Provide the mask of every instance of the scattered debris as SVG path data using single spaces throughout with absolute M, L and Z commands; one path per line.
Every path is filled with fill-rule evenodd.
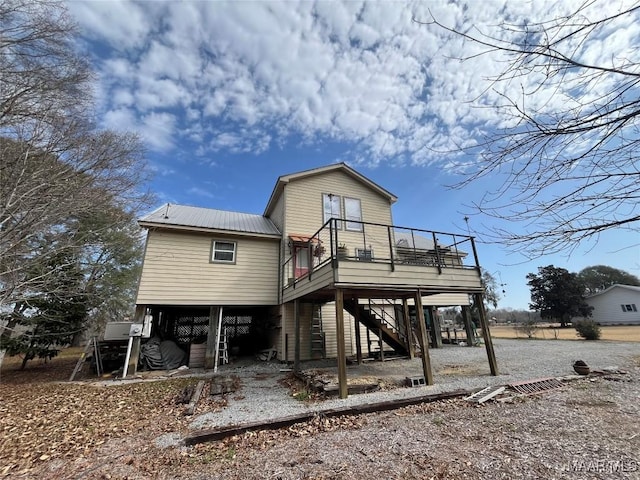
M 258 360 L 263 361 L 269 361 L 277 356 L 277 350 L 274 348 L 269 348 L 271 349 L 261 350 L 256 356 Z
M 175 404 L 186 404 L 190 402 L 193 395 L 195 391 L 195 385 L 188 385 L 182 389 L 176 396 L 174 400 Z
M 184 442 L 187 446 L 205 442 L 218 440 L 250 431 L 261 430 L 274 430 L 319 418 L 324 419 L 400 409 L 404 407 L 469 395 L 471 392 L 467 390 L 457 390 L 457 391 L 426 395 L 410 398 L 378 402 L 347 407 L 342 407 L 316 412 L 310 412 L 282 417 L 278 419 L 272 419 L 202 430 L 189 434 L 184 438 Z
M 209 396 L 215 396 L 222 395 L 235 392 L 239 387 L 239 379 L 236 377 L 215 377 L 211 380 Z
M 518 382 L 507 385 L 518 393 L 526 395 L 533 395 L 564 387 L 564 384 L 559 380 L 555 378 L 544 378 L 540 379 Z
M 426 382 L 424 376 L 415 376 L 411 377 L 406 377 L 407 385 L 410 387 L 418 387 L 425 386 Z
M 191 399 L 188 406 L 186 408 L 184 414 L 187 415 L 193 415 L 194 412 L 203 390 L 205 384 L 204 380 L 199 381 Z
M 573 365 L 574 370 L 580 375 L 589 375 L 590 371 L 589 367 L 585 362 L 581 360 L 577 360 Z
M 492 387 L 487 387 L 465 398 L 464 400 L 480 404 L 499 395 L 505 391 L 506 387 L 504 386 L 490 386 Z

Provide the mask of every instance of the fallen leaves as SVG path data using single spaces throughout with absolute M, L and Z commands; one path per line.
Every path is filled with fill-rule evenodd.
M 0 408 L 0 471 L 5 472 L 27 471 L 38 463 L 58 458 L 74 458 L 87 455 L 111 439 L 140 434 L 151 436 L 164 432 L 184 429 L 186 425 L 181 408 L 172 401 L 190 379 L 176 379 L 163 382 L 141 383 L 117 386 L 99 387 L 88 384 L 76 384 L 48 383 L 19 385 L 2 385 Z

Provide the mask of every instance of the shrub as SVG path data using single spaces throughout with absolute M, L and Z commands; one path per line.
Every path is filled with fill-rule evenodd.
M 536 320 L 528 319 L 513 328 L 518 332 L 526 335 L 530 339 L 534 337 L 537 330 L 538 330 L 538 326 Z
M 591 320 L 582 320 L 584 321 L 574 322 L 574 325 L 577 332 L 577 335 L 587 340 L 596 340 L 600 339 L 601 335 L 601 330 L 599 326 L 595 321 Z

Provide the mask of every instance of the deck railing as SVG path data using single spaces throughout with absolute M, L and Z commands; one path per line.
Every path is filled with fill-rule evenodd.
M 480 268 L 473 236 L 465 235 L 351 220 L 336 218 L 332 218 L 302 243 L 289 242 L 289 255 L 282 265 L 283 290 L 290 287 L 295 288 L 296 283 L 303 279 L 311 280 L 315 271 L 330 263 L 335 269 L 341 261 L 352 261 L 386 263 L 390 265 L 390 270 L 394 271 L 397 265 L 408 265 L 437 267 L 439 274 L 446 268 Z

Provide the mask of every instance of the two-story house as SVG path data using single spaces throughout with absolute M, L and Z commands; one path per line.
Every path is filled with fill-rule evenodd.
M 364 353 L 384 355 L 385 347 L 410 356 L 420 349 L 427 383 L 433 383 L 428 354 L 427 323 L 435 321 L 432 306 L 453 305 L 468 306 L 470 294 L 481 304 L 483 290 L 473 237 L 394 226 L 391 208 L 397 197 L 347 165 L 340 163 L 279 177 L 262 216 L 179 205 L 165 205 L 138 221 L 148 231 L 146 247 L 137 300 L 137 318 L 152 318 L 154 334 L 174 340 L 187 349 L 199 344 L 206 345 L 205 363 L 209 367 L 218 360 L 221 342 L 242 354 L 273 347 L 281 361 L 293 361 L 297 368 L 301 360 L 316 358 L 338 358 L 341 395 L 346 396 L 345 357 L 353 354 L 360 362 Z M 497 373 L 491 341 L 483 314 L 486 347 L 493 375 Z

